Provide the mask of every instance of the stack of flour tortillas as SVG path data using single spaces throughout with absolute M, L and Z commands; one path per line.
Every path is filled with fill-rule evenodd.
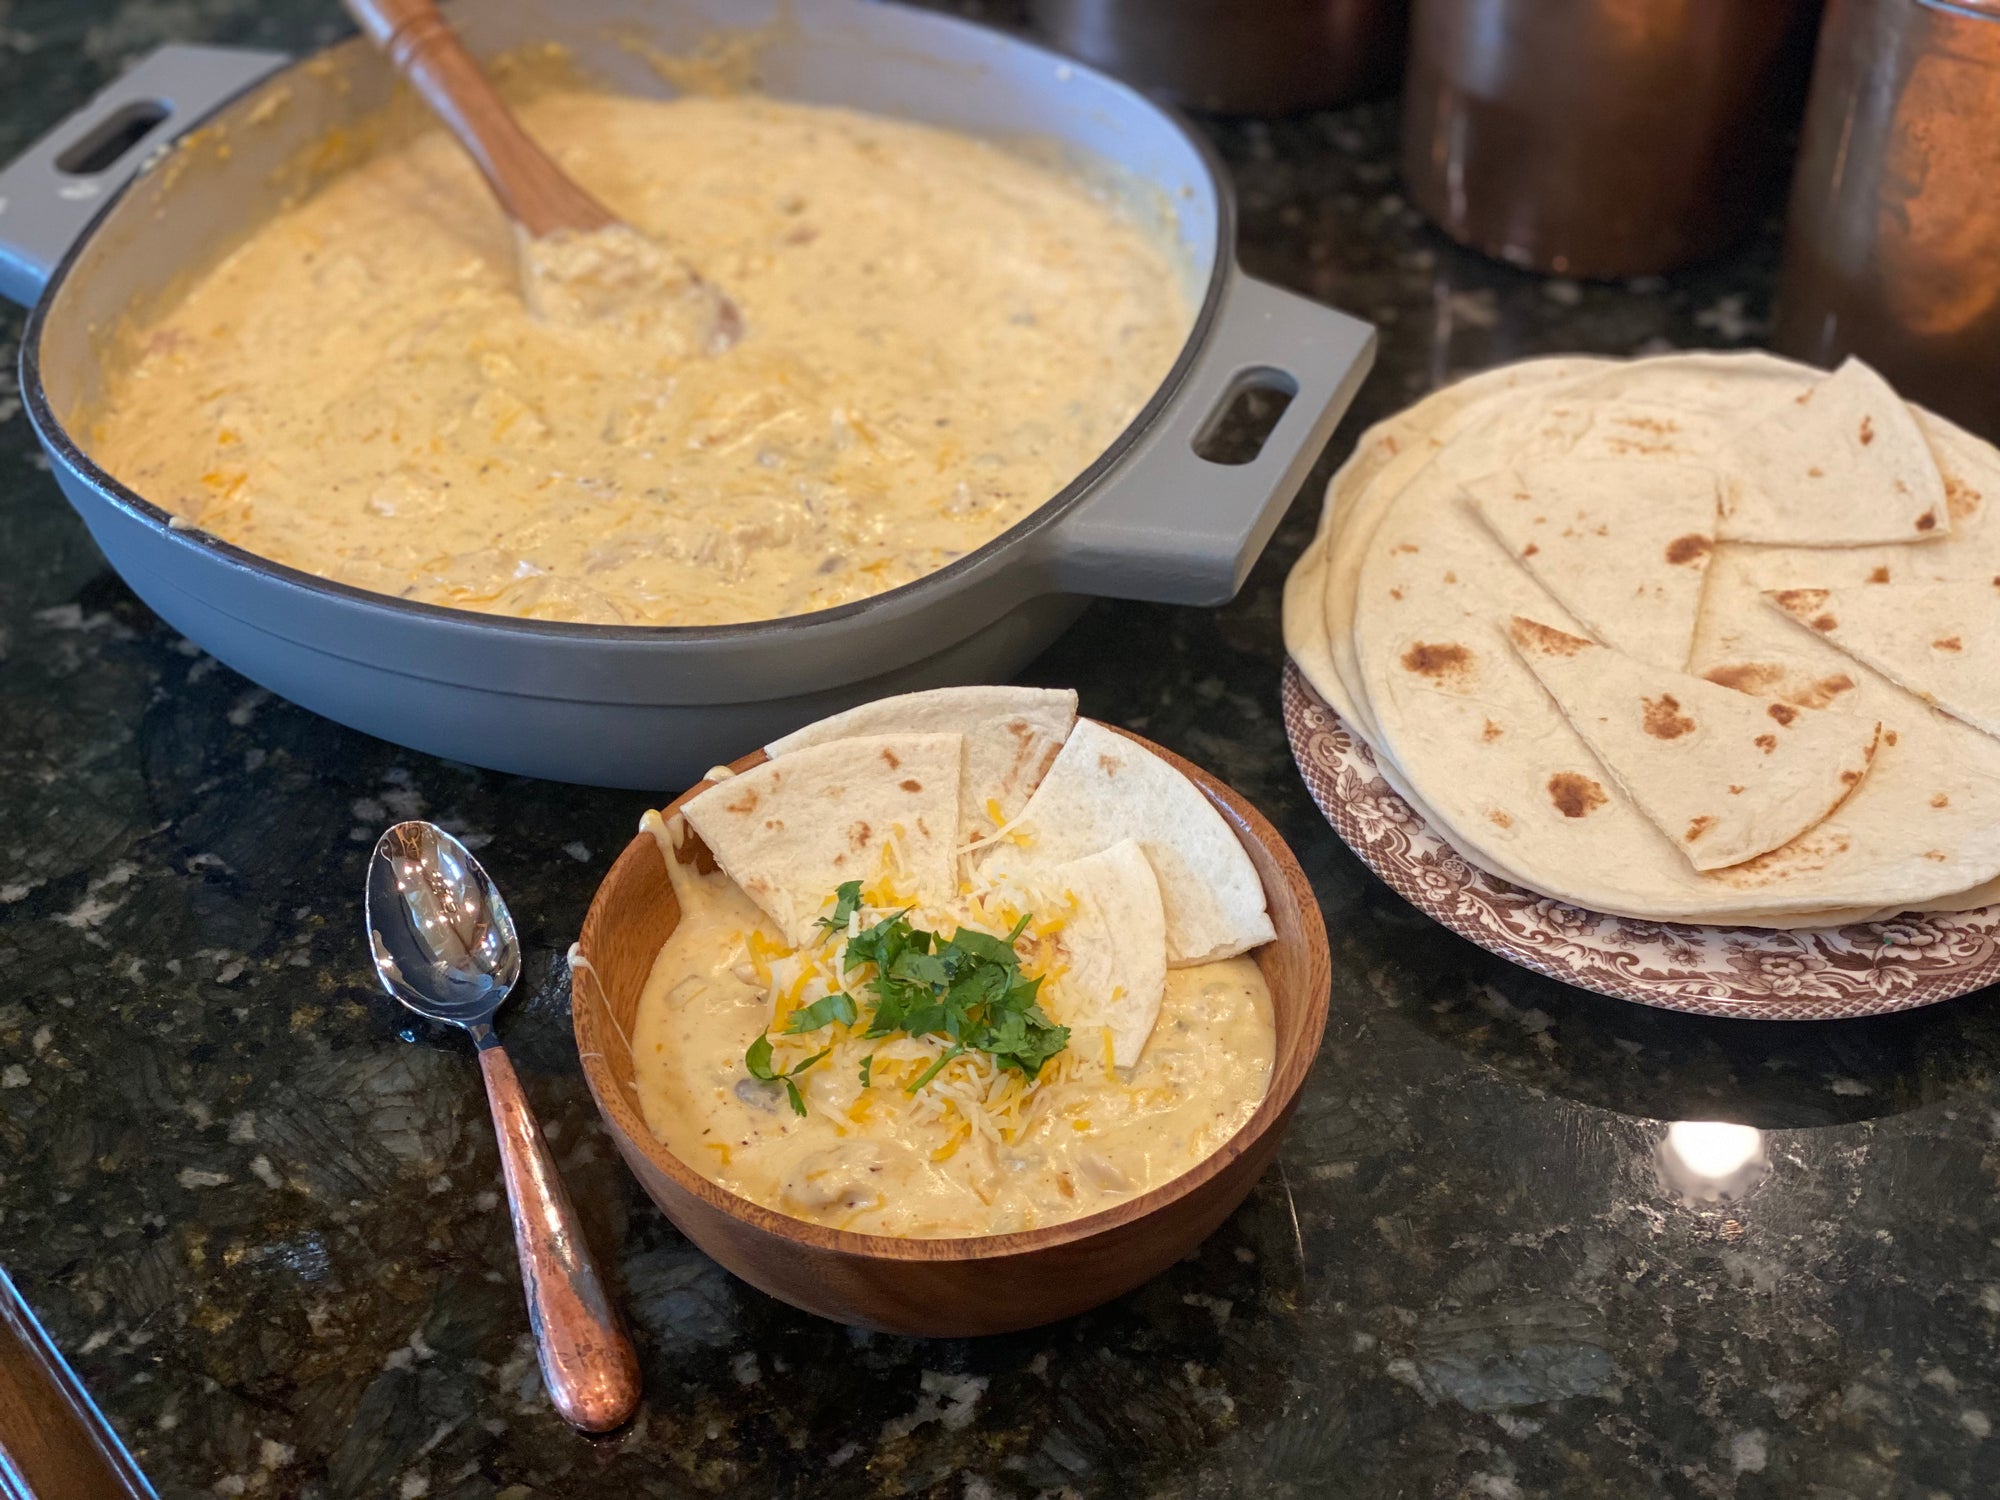
M 1768 927 L 1826 926 L 1918 910 L 1971 910 L 2000 897 L 2000 452 L 1903 401 L 1868 368 L 1852 361 L 1833 375 L 1759 354 L 1533 361 L 1465 379 L 1372 430 L 1331 484 L 1318 535 L 1290 578 L 1284 603 L 1287 648 L 1309 682 L 1373 750 L 1384 777 L 1445 840 L 1496 877 L 1582 907 L 1635 918 Z
M 1109 1029 L 1119 1066 L 1135 1063 L 1158 1016 L 1167 969 L 1227 959 L 1273 938 L 1262 882 L 1243 847 L 1205 795 L 1177 769 L 1129 739 L 1077 715 L 1074 692 L 1014 687 L 966 687 L 921 692 L 877 701 L 809 726 L 766 747 L 769 761 L 720 782 L 686 802 L 682 813 L 728 875 L 766 912 L 794 947 L 807 946 L 841 883 L 888 878 L 926 911 L 950 913 L 998 886 L 1064 917 L 1060 941 L 1067 956 L 1059 1023 Z

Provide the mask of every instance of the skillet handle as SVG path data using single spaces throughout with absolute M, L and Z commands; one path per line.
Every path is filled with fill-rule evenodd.
M 1222 605 L 1234 597 L 1373 363 L 1376 341 L 1373 326 L 1307 298 L 1239 273 L 1227 288 L 1210 336 L 1164 411 L 1117 468 L 1044 534 L 1045 557 L 1059 592 L 1198 606 Z M 1253 459 L 1235 465 L 1204 459 L 1194 450 L 1246 386 L 1293 392 L 1291 399 Z
M 171 44 L 152 53 L 0 170 L 0 296 L 25 306 L 34 304 L 58 263 L 103 207 L 129 179 L 155 159 L 160 148 L 223 103 L 288 61 L 282 53 Z

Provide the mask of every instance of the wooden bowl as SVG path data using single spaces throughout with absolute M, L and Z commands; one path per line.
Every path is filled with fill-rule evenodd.
M 1135 1288 L 1190 1252 L 1244 1200 L 1277 1148 L 1324 1032 L 1330 986 L 1330 955 L 1318 905 L 1294 856 L 1268 822 L 1241 796 L 1194 766 L 1135 735 L 1127 735 L 1193 780 L 1233 828 L 1263 880 L 1276 937 L 1253 954 L 1271 991 L 1276 1029 L 1275 1063 L 1267 1095 L 1252 1119 L 1219 1150 L 1170 1182 L 1101 1212 L 1047 1227 L 991 1236 L 917 1239 L 846 1232 L 795 1218 L 736 1196 L 681 1161 L 650 1132 L 637 1101 L 634 1064 L 626 1043 L 654 959 L 680 917 L 660 847 L 644 832 L 629 844 L 600 886 L 584 923 L 572 994 L 575 1033 L 586 1078 L 614 1141 L 650 1197 L 691 1241 L 751 1285 L 806 1311 L 846 1323 L 913 1336 L 967 1336 L 1018 1330 L 1078 1314 Z M 761 750 L 732 764 L 739 773 L 766 760 Z M 705 780 L 671 804 L 668 815 L 709 784 Z

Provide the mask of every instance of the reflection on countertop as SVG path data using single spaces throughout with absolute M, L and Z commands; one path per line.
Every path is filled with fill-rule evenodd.
M 1993 1494 L 2000 1413 L 2000 1013 L 1991 994 L 1868 1023 L 1755 1025 L 1671 1015 L 1564 989 L 1475 950 L 1416 914 L 1360 868 L 1315 813 L 1291 764 L 1277 710 L 1279 587 L 1318 510 L 1313 483 L 1236 604 L 1219 612 L 1100 604 L 1029 676 L 1081 687 L 1085 710 L 1158 738 L 1243 788 L 1294 843 L 1328 913 L 1337 966 L 1331 1024 L 1279 1168 L 1195 1258 L 1100 1313 L 1040 1332 L 975 1343 L 912 1343 L 814 1322 L 726 1277 L 651 1211 L 599 1132 L 571 1048 L 563 957 L 598 875 L 637 824 L 633 797 L 539 785 L 415 757 L 290 709 L 175 638 L 107 573 L 37 457 L 11 381 L 19 317 L 0 315 L 0 1008 L 0 1256 L 168 1496 L 913 1495 L 1905 1496 Z M 1319 476 L 1366 425 L 1457 372 L 1528 354 L 1756 343 L 1766 333 L 1773 242 L 1677 278 L 1597 286 L 1532 278 L 1472 259 L 1423 228 L 1396 183 L 1393 103 L 1291 119 L 1208 126 L 1240 184 L 1245 266 L 1380 322 L 1383 357 Z M 591 1443 L 565 1430 L 539 1394 L 479 1085 L 450 1039 L 401 1028 L 367 977 L 354 904 L 371 841 L 386 821 L 419 815 L 460 832 L 509 889 L 529 954 L 508 1043 L 638 1332 L 649 1395 L 631 1430 Z M 173 36 L 305 49 L 343 28 L 332 0 L 93 1 L 0 13 L 0 156 L 11 153 L 135 54 Z

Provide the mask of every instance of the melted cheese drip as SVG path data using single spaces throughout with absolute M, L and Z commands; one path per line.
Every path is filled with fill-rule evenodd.
M 774 1016 L 773 989 L 781 1011 L 823 992 L 793 978 L 784 943 L 754 903 L 721 873 L 702 876 L 674 857 L 665 826 L 652 818 L 681 907 L 680 923 L 660 952 L 638 1007 L 632 1038 L 638 1096 L 649 1127 L 684 1162 L 730 1191 L 785 1214 L 856 1232 L 916 1237 L 980 1235 L 1034 1228 L 1096 1212 L 1178 1177 L 1223 1145 L 1254 1113 L 1267 1091 L 1276 1044 L 1268 988 L 1249 957 L 1170 971 L 1159 1021 L 1136 1067 L 1119 1071 L 1109 1063 L 1109 1036 L 1076 1035 L 1032 1088 L 1017 1088 L 961 1059 L 957 1093 L 996 1082 L 994 1110 L 963 1106 L 933 1084 L 913 1100 L 902 1091 L 935 1053 L 911 1039 L 849 1040 L 799 1079 L 809 1114 L 797 1117 L 780 1086 L 751 1079 L 742 1064 L 746 1047 L 771 1026 L 781 1069 L 825 1045 L 838 1027 L 804 1038 L 784 1038 Z M 871 1088 L 862 1089 L 855 1060 L 872 1052 Z
M 646 100 L 574 93 L 546 96 L 523 108 L 528 128 L 613 211 L 727 293 L 743 313 L 742 338 L 718 354 L 674 287 L 658 317 L 624 304 L 611 316 L 537 318 L 526 303 L 513 235 L 456 145 L 433 133 L 360 166 L 262 227 L 153 322 L 134 330 L 91 429 L 96 456 L 116 477 L 191 523 L 272 560 L 388 595 L 502 614 L 600 623 L 709 624 L 769 618 L 840 604 L 916 579 L 989 540 L 1049 498 L 1108 446 L 1167 374 L 1191 321 L 1178 276 L 1155 238 L 1084 182 L 959 134 L 855 113 L 748 98 Z M 550 248 L 583 265 L 591 307 L 633 279 L 591 246 Z M 546 267 L 529 264 L 530 292 L 548 302 Z

